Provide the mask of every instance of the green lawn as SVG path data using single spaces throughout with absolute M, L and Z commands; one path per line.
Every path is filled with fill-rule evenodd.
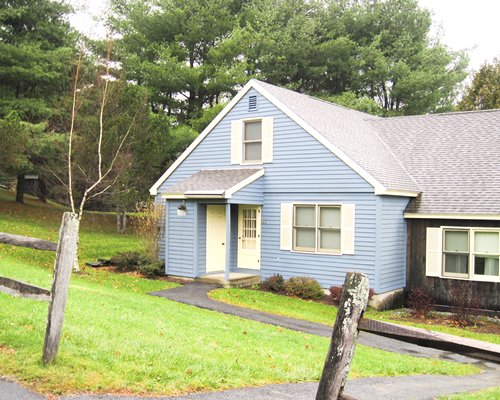
M 333 326 L 336 317 L 337 311 L 336 307 L 325 304 L 308 301 L 256 290 L 242 289 L 217 289 L 208 295 L 215 300 L 244 307 L 295 318 L 307 320 Z M 425 324 L 402 321 L 394 319 L 393 311 L 389 311 L 379 312 L 369 308 L 366 314 L 367 317 L 375 319 L 418 327 L 475 339 L 487 341 L 493 343 L 500 344 L 500 335 L 481 333 L 476 332 L 470 329 L 446 326 L 444 325 L 434 325 L 430 326 Z
M 472 393 L 460 394 L 446 396 L 442 396 L 437 399 L 440 400 L 500 400 L 500 386 L 495 388 L 491 388 Z
M 90 269 L 83 273 L 72 277 L 60 350 L 55 364 L 45 368 L 41 365 L 41 352 L 47 314 L 47 303 L 11 297 L 0 292 L 0 375 L 9 376 L 44 393 L 108 392 L 168 395 L 205 390 L 214 390 L 271 383 L 319 380 L 328 345 L 327 339 L 200 309 L 147 295 L 151 291 L 174 287 L 173 283 Z M 358 346 L 349 377 L 386 376 L 413 374 L 441 374 L 458 375 L 477 372 L 477 367 L 437 360 L 421 359 Z M 0 230 L 56 240 L 61 207 L 41 206 L 33 201 L 22 207 L 9 202 L 5 193 L 0 193 Z M 113 216 L 96 215 L 84 219 L 80 241 L 81 261 L 111 255 L 118 251 L 139 249 L 143 246 L 134 235 L 115 235 Z M 52 266 L 54 254 L 0 245 L 0 274 L 49 288 L 52 280 Z

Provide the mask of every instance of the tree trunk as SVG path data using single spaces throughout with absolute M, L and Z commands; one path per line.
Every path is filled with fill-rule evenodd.
M 126 211 L 122 211 L 117 214 L 117 233 L 121 234 L 125 234 L 126 230 L 127 220 L 127 216 Z
M 73 272 L 78 273 L 80 272 L 79 262 L 78 255 L 78 248 L 79 242 L 77 238 L 77 241 L 76 246 L 74 259 L 73 264 Z
M 316 400 L 336 400 L 341 398 L 354 353 L 355 343 L 358 333 L 358 323 L 366 308 L 369 295 L 369 283 L 368 278 L 365 274 L 351 272 L 346 275 L 344 286 L 330 345 L 316 396 Z
M 24 179 L 24 174 L 18 174 L 17 178 L 16 193 L 16 202 L 19 203 L 23 204 L 24 202 L 24 192 L 25 188 Z

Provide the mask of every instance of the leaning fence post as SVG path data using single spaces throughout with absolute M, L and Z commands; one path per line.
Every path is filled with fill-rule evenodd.
M 369 295 L 369 283 L 368 278 L 365 274 L 351 272 L 346 275 L 343 291 L 338 309 L 338 313 L 334 327 L 329 350 L 324 366 L 317 393 L 316 400 L 338 400 L 342 394 L 354 353 L 355 343 L 358 332 L 358 323 L 366 308 Z
M 73 264 L 76 254 L 76 250 L 79 226 L 79 221 L 77 215 L 69 212 L 64 212 L 62 220 L 54 267 L 54 274 L 48 316 L 43 352 L 43 361 L 44 365 L 52 362 L 57 354 L 63 322 L 69 284 Z

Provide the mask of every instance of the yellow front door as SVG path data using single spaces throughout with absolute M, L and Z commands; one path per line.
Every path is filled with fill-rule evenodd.
M 225 244 L 226 240 L 226 224 L 225 205 L 207 205 L 207 212 L 206 235 L 206 273 L 215 272 L 220 272 L 225 270 L 226 262 L 226 248 Z
M 261 206 L 251 206 L 239 205 L 238 216 L 238 268 L 253 269 L 260 269 L 260 258 L 261 236 Z

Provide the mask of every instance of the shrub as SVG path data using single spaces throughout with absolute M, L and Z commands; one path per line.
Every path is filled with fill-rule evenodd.
M 477 320 L 477 316 L 475 310 L 481 307 L 479 300 L 475 297 L 470 283 L 466 281 L 455 281 L 450 288 L 451 304 L 455 309 L 451 316 L 451 319 L 460 326 L 470 326 L 476 324 Z
M 278 274 L 276 274 L 266 279 L 262 282 L 261 281 L 260 287 L 262 290 L 271 291 L 271 292 L 280 293 L 284 292 L 284 285 L 285 281 L 282 275 Z
M 149 278 L 152 278 L 163 275 L 165 270 L 164 268 L 164 264 L 161 262 L 153 262 L 145 264 L 139 266 L 139 272 L 145 276 Z
M 424 290 L 420 288 L 414 288 L 410 290 L 409 297 L 409 305 L 411 308 L 413 314 L 418 317 L 426 317 L 429 313 L 432 307 L 433 300 L 430 294 Z
M 337 303 L 340 302 L 343 290 L 343 286 L 331 286 L 329 290 L 331 299 L 332 301 Z
M 324 291 L 316 280 L 312 278 L 306 277 L 294 277 L 287 280 L 284 284 L 284 289 L 287 295 L 298 297 L 305 299 L 319 299 L 324 297 Z
M 115 266 L 119 271 L 132 271 L 137 270 L 140 265 L 146 264 L 149 262 L 146 256 L 142 254 L 135 252 L 123 252 L 119 253 L 110 259 L 110 264 Z
M 149 201 L 137 206 L 136 223 L 136 231 L 139 237 L 141 237 L 146 243 L 146 255 L 152 260 L 157 260 L 159 255 L 159 247 L 164 229 L 165 216 L 165 208 L 162 204 L 157 204 L 152 201 Z

